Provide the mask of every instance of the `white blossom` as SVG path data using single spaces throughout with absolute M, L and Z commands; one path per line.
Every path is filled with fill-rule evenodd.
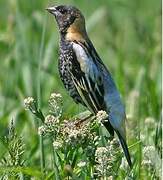
M 57 118 L 52 115 L 47 115 L 45 118 L 45 124 L 52 125 L 56 123 L 57 121 L 58 123 L 58 118 Z
M 108 118 L 108 115 L 105 111 L 101 110 L 102 111 L 98 111 L 98 114 L 97 112 L 96 117 L 99 123 L 103 123 L 101 122 L 105 120 Z
M 24 99 L 24 105 L 27 110 L 32 107 L 35 101 L 33 97 L 28 97 Z
M 86 166 L 86 162 L 85 161 L 81 161 L 76 165 L 81 168 Z
M 58 141 L 54 141 L 53 144 L 54 149 L 57 150 L 61 148 L 62 147 L 62 143 Z
M 38 129 L 38 133 L 40 136 L 45 134 L 46 133 L 46 129 L 45 126 L 40 126 Z

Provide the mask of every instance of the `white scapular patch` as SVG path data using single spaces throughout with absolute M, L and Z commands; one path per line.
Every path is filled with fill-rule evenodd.
M 83 48 L 83 46 L 82 48 L 79 44 L 73 43 L 73 48 L 77 58 L 78 63 L 79 62 L 81 70 L 87 75 L 95 82 L 100 78 L 98 77 L 101 77 L 97 67 L 96 66 L 91 56 L 88 56 Z
M 87 72 L 87 68 L 90 60 L 89 59 L 85 51 L 79 44 L 73 43 L 73 48 L 75 52 L 77 59 L 80 64 L 80 67 L 83 72 Z

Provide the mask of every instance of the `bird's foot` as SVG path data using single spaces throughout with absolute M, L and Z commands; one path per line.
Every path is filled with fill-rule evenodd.
M 82 119 L 76 119 L 76 121 L 75 125 L 78 126 L 79 126 L 83 123 L 90 119 L 93 115 L 94 114 L 89 114 L 89 115 L 85 117 Z

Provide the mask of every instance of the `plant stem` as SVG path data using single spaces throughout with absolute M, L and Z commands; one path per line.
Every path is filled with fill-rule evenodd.
M 44 23 L 42 33 L 40 48 L 39 55 L 38 70 L 37 81 L 38 79 L 37 84 L 37 97 L 38 105 L 38 109 L 40 109 L 41 103 L 41 90 L 40 85 L 41 85 L 40 81 L 41 71 L 41 67 L 43 55 L 44 44 L 45 38 L 46 25 L 47 19 L 47 15 L 44 20 Z
M 51 139 L 51 146 L 53 158 L 53 163 L 55 174 L 55 180 L 61 180 L 59 173 L 59 170 L 56 163 L 56 156 L 53 145 L 53 141 L 51 137 L 50 141 Z
M 41 134 L 39 139 L 40 143 L 40 159 L 41 167 L 41 171 L 44 175 L 45 167 L 45 159 L 44 148 L 43 137 Z
M 42 32 L 41 42 L 39 56 L 38 70 L 37 81 L 38 79 L 37 86 L 37 95 L 38 109 L 40 109 L 41 105 L 41 92 L 40 83 L 41 85 L 40 80 L 40 74 L 41 74 L 40 72 L 42 59 L 43 51 L 44 44 L 45 38 L 46 23 L 47 21 L 46 22 L 47 16 L 44 21 L 44 24 Z M 44 175 L 45 167 L 45 161 L 44 146 L 43 137 L 41 134 L 39 138 L 40 144 L 40 155 L 41 167 L 41 171 Z M 39 114 L 42 115 L 42 113 Z M 42 121 L 42 118 L 41 119 Z

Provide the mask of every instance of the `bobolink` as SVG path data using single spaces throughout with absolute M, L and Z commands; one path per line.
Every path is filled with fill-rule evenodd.
M 58 25 L 60 34 L 59 63 L 59 71 L 61 79 L 70 96 L 71 96 L 76 103 L 80 103 L 88 108 L 93 114 L 97 114 L 98 110 L 105 110 L 108 114 L 108 121 L 104 122 L 104 125 L 109 132 L 111 136 L 114 136 L 114 130 L 118 136 L 127 160 L 130 167 L 132 166 L 130 156 L 126 142 L 125 121 L 126 118 L 125 109 L 113 79 L 110 73 L 105 66 L 100 58 L 88 36 L 86 31 L 85 24 L 85 19 L 81 12 L 76 7 L 70 6 L 61 5 L 47 8 L 50 13 L 54 15 Z

